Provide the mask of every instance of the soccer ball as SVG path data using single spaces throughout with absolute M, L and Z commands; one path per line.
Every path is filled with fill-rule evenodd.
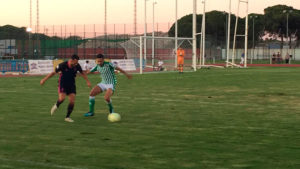
M 121 118 L 120 114 L 116 113 L 110 113 L 108 116 L 108 120 L 111 122 L 117 122 L 121 120 Z

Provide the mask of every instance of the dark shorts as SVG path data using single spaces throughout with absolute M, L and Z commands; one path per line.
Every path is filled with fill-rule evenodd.
M 58 92 L 61 93 L 66 93 L 68 95 L 74 93 L 72 94 L 76 94 L 76 86 L 74 85 L 69 85 L 59 84 L 58 88 Z

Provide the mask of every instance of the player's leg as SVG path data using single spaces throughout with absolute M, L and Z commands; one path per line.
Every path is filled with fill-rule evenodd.
M 75 93 L 70 93 L 68 96 L 69 100 L 69 104 L 67 110 L 67 114 L 65 120 L 65 121 L 70 122 L 74 122 L 70 117 L 71 114 L 74 108 L 76 95 Z
M 59 93 L 58 95 L 58 99 L 56 103 L 52 106 L 51 111 L 51 115 L 55 114 L 54 113 L 59 107 L 63 102 L 65 100 L 66 94 L 67 93 Z
M 179 73 L 183 73 L 183 64 L 179 64 Z
M 112 103 L 111 98 L 111 97 L 113 94 L 113 89 L 112 88 L 108 88 L 104 96 L 104 98 L 108 106 L 110 114 L 111 113 L 113 113 L 114 112 Z
M 86 112 L 84 116 L 88 117 L 89 116 L 93 116 L 94 114 L 95 98 L 95 96 L 101 93 L 102 93 L 102 89 L 98 86 L 100 85 L 96 85 L 91 91 L 90 93 L 89 100 L 89 111 L 87 114 Z

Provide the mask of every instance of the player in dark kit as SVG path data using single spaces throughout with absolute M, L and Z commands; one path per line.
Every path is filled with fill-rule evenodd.
M 55 103 L 51 109 L 51 115 L 55 114 L 54 113 L 60 105 L 64 101 L 66 96 L 70 97 L 69 98 L 69 103 L 67 113 L 65 120 L 67 122 L 74 122 L 70 117 L 74 107 L 76 92 L 76 88 L 75 79 L 77 72 L 81 72 L 82 76 L 86 81 L 88 86 L 91 87 L 91 84 L 88 79 L 86 75 L 82 70 L 81 66 L 78 63 L 79 58 L 77 55 L 73 55 L 69 60 L 60 64 L 56 67 L 55 71 L 49 74 L 39 82 L 42 86 L 46 81 L 57 73 L 59 73 L 58 90 L 58 98 L 57 103 Z

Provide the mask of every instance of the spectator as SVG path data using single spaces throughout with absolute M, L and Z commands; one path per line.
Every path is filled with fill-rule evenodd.
M 241 59 L 240 64 L 244 64 L 245 58 L 244 59 L 245 56 L 244 51 L 241 55 Z
M 87 59 L 84 65 L 84 70 L 86 71 L 90 70 L 90 68 L 89 61 Z
M 161 59 L 161 57 L 158 62 L 158 69 L 156 70 L 161 71 L 163 71 L 164 70 L 163 65 L 164 63 Z
M 276 63 L 276 53 L 273 53 L 272 58 L 272 64 Z
M 277 63 L 280 64 L 282 60 L 282 58 L 280 52 L 278 52 L 277 55 Z
M 285 63 L 288 64 L 289 64 L 290 56 L 288 52 L 287 51 L 285 58 Z

